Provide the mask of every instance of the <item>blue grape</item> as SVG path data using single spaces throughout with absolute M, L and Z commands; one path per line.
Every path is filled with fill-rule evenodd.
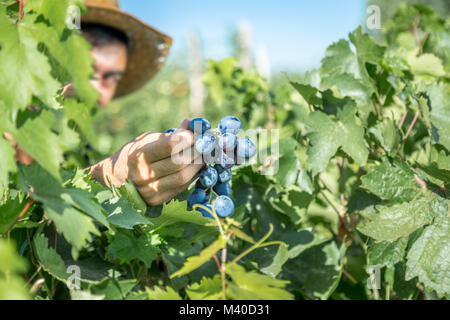
M 202 134 L 211 129 L 211 125 L 209 121 L 205 119 L 201 118 L 196 118 L 191 121 L 189 126 L 191 131 L 197 134 L 201 133 Z M 196 127 L 198 127 L 197 130 L 201 130 L 201 132 L 197 132 L 195 131 Z
M 208 211 L 203 208 L 198 207 L 196 211 L 200 212 L 203 216 L 204 217 L 214 219 L 214 216 Z M 207 203 L 203 205 L 212 211 L 212 205 L 208 203 Z
M 176 131 L 178 129 L 175 128 L 173 128 L 168 130 L 164 133 L 170 134 Z
M 199 179 L 203 186 L 207 188 L 213 187 L 217 182 L 218 180 L 218 174 L 216 170 L 212 167 L 208 166 L 202 170 L 199 175 Z
M 236 148 L 237 144 L 237 136 L 231 133 L 225 133 L 217 138 L 217 144 L 222 150 L 226 151 L 233 150 Z
M 195 143 L 195 147 L 196 149 L 199 153 L 208 155 L 209 154 L 215 149 L 215 140 L 214 136 L 208 133 L 204 133 L 206 134 L 203 134 L 199 137 L 198 138 Z
M 235 208 L 233 201 L 227 196 L 220 196 L 215 200 L 214 204 L 214 208 L 218 216 L 222 217 L 223 218 L 231 216 L 234 214 Z
M 205 191 L 201 189 L 195 189 L 192 194 L 188 197 L 188 210 L 192 210 L 192 207 L 196 204 L 205 204 L 203 203 L 207 202 L 207 197 Z
M 235 135 L 239 133 L 242 127 L 241 121 L 236 117 L 232 116 L 227 116 L 221 120 L 219 126 L 219 130 L 223 133 L 231 133 Z
M 203 186 L 203 184 L 199 181 L 201 180 L 197 180 L 195 185 L 194 189 L 199 189 L 206 190 L 207 188 Z
M 231 151 L 226 152 L 222 150 L 220 150 L 218 154 L 216 152 L 216 164 L 220 165 L 223 169 L 228 170 L 226 169 L 231 169 L 236 163 L 235 159 L 234 150 L 230 152 Z
M 231 188 L 229 183 L 218 183 L 214 186 L 213 190 L 220 196 L 230 196 L 231 194 Z
M 219 175 L 218 179 L 220 183 L 226 183 L 232 180 L 232 171 L 229 169 L 225 169 L 220 165 L 215 165 L 214 167 L 218 173 Z
M 255 144 L 248 138 L 244 138 L 242 139 L 238 139 L 237 150 L 237 157 L 242 158 L 248 159 L 253 157 L 255 156 L 257 152 L 257 148 Z

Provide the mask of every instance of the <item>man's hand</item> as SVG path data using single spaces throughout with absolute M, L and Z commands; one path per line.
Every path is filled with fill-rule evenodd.
M 144 200 L 151 206 L 160 205 L 170 200 L 183 191 L 193 182 L 204 165 L 200 154 L 193 148 L 194 142 L 194 135 L 189 129 L 189 120 L 185 120 L 177 131 L 173 134 L 147 133 L 126 144 L 114 155 L 91 167 L 91 172 L 98 181 L 108 185 L 107 176 L 114 185 L 120 186 L 128 180 L 133 182 Z

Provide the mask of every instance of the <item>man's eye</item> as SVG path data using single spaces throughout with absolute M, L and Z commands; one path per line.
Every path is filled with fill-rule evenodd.
M 120 75 L 109 75 L 105 77 L 105 80 L 110 83 L 115 83 L 113 84 L 119 83 L 122 78 L 122 76 Z

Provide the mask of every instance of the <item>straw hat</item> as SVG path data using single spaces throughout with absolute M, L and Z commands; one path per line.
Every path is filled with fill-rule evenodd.
M 172 44 L 172 38 L 166 35 L 141 21 L 135 17 L 121 10 L 119 6 L 118 0 L 85 0 L 87 11 L 81 18 L 82 23 L 94 23 L 101 24 L 118 29 L 125 33 L 128 37 L 130 41 L 130 48 L 127 67 L 126 71 L 118 87 L 115 97 L 124 96 L 140 88 L 150 80 L 159 71 L 166 61 L 168 55 Z

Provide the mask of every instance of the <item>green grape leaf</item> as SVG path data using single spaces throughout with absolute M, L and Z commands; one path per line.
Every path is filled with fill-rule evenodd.
M 328 239 L 322 237 L 308 229 L 300 229 L 302 230 L 287 232 L 283 233 L 281 240 L 289 245 L 289 259 L 293 259 L 300 255 L 301 253 L 310 248 L 318 245 L 328 240 Z
M 2 75 L 0 78 L 0 100 L 3 100 L 6 107 L 12 110 L 22 109 L 31 104 L 33 95 L 37 97 L 50 107 L 55 104 L 54 98 L 60 85 L 50 74 L 51 70 L 47 57 L 42 53 L 37 50 L 38 42 L 35 35 L 40 35 L 45 38 L 45 24 L 34 24 L 35 15 L 27 15 L 17 24 L 6 16 L 6 8 L 0 5 L 0 31 L 1 29 L 0 38 L 1 47 L 0 54 L 0 70 L 2 70 Z
M 34 252 L 36 257 L 43 269 L 57 279 L 61 281 L 65 281 L 69 278 L 71 274 L 67 272 L 66 266 L 63 260 L 59 254 L 53 248 L 49 248 L 48 240 L 43 234 L 39 234 L 33 238 Z
M 424 196 L 418 199 L 391 206 L 377 206 L 378 212 L 374 215 L 370 216 L 369 221 L 363 223 L 358 226 L 358 230 L 364 234 L 373 238 L 379 241 L 385 241 L 392 242 L 402 237 L 406 237 L 421 227 L 433 222 L 433 219 L 447 214 L 448 209 L 446 201 L 430 192 L 426 192 Z
M 60 0 L 56 1 L 48 0 L 28 0 L 25 8 L 27 12 L 31 10 L 35 11 L 38 14 L 43 14 L 47 20 L 51 23 L 61 36 L 66 26 L 66 21 L 68 10 L 69 4 L 69 0 Z
M 433 54 L 427 53 L 421 55 L 417 58 L 417 50 L 413 50 L 406 55 L 406 62 L 410 65 L 412 73 L 418 75 L 427 75 L 439 77 L 444 76 L 445 74 L 444 68 L 440 59 Z
M 28 119 L 17 131 L 12 133 L 18 145 L 25 151 L 45 169 L 57 179 L 60 180 L 60 173 L 59 175 L 60 164 L 63 160 L 63 153 L 60 147 L 58 137 L 52 130 L 54 119 L 53 113 L 49 111 L 43 111 L 39 116 L 33 119 Z
M 441 144 L 450 152 L 450 87 L 442 83 L 440 84 L 433 84 L 427 88 L 427 93 L 429 97 L 431 109 L 430 112 L 430 119 L 432 123 L 432 137 L 434 142 Z
M 348 41 L 342 39 L 328 47 L 326 51 L 325 56 L 322 60 L 321 72 L 322 76 L 326 76 L 337 75 L 347 73 L 354 76 L 355 78 L 359 78 L 359 72 L 358 61 L 355 53 L 351 51 Z
M 52 29 L 48 27 L 47 28 L 44 33 L 37 33 L 34 35 L 36 39 L 45 44 L 48 49 L 50 55 L 62 66 L 71 66 L 65 69 L 69 74 L 73 83 L 77 96 L 81 98 L 90 107 L 95 106 L 96 102 L 99 97 L 99 93 L 93 88 L 89 81 L 93 72 L 93 68 L 94 60 L 90 53 L 91 46 L 80 34 L 72 33 L 61 42 L 59 35 Z
M 74 258 L 78 257 L 79 251 L 87 245 L 92 239 L 92 235 L 100 235 L 100 233 L 96 227 L 92 219 L 74 208 L 67 207 L 62 211 L 55 211 L 50 208 L 47 208 L 46 212 L 49 219 L 53 220 L 59 233 L 64 235 L 65 239 L 72 244 L 72 255 Z
M 237 264 L 228 264 L 226 267 L 226 274 L 231 277 L 232 281 L 227 283 L 227 296 L 235 300 L 293 300 L 294 298 L 292 294 L 285 290 L 286 285 L 290 282 L 272 278 L 266 275 L 259 274 L 253 271 L 247 271 L 241 266 Z
M 398 146 L 401 141 L 401 137 L 397 127 L 394 122 L 391 118 L 384 118 L 382 122 L 378 122 L 375 126 L 370 128 L 369 132 L 373 134 L 382 147 L 389 153 L 393 152 L 395 147 Z
M 91 144 L 93 148 L 98 148 L 98 144 L 95 132 L 94 131 L 92 125 L 93 120 L 90 114 L 89 108 L 86 104 L 80 103 L 73 99 L 65 99 L 63 103 L 66 116 L 69 120 L 73 120 L 75 122 L 87 141 Z
M 187 211 L 187 206 L 185 202 L 174 200 L 168 204 L 164 204 L 161 215 L 156 218 L 150 219 L 151 223 L 156 227 L 168 226 L 169 225 L 181 222 L 199 225 L 206 225 L 211 223 L 211 220 L 202 216 L 200 212 L 194 211 L 191 212 Z
M 109 222 L 117 226 L 127 229 L 133 229 L 137 225 L 147 225 L 152 223 L 149 220 L 145 218 L 137 211 L 133 208 L 131 204 L 126 201 L 125 198 L 113 198 L 103 204 L 103 208 L 109 213 L 108 218 Z
M 309 105 L 320 105 L 322 104 L 322 100 L 316 95 L 320 92 L 319 91 L 318 89 L 306 84 L 297 83 L 295 82 L 291 82 L 291 85 L 296 89 Z
M 162 289 L 158 287 L 151 288 L 153 289 L 148 288 L 146 289 L 147 295 L 148 300 L 182 300 L 178 293 L 173 289 L 170 287 L 164 287 L 164 289 Z
M 404 238 L 400 238 L 394 242 L 390 242 L 382 241 L 384 242 L 375 243 L 369 246 L 368 253 L 369 264 L 372 266 L 378 266 L 381 268 L 385 266 L 393 268 L 397 263 L 403 260 L 405 253 L 406 247 L 408 243 L 408 238 L 406 237 Z
M 25 208 L 27 201 L 20 200 L 18 196 L 14 197 L 16 198 L 11 198 L 0 206 L 0 235 L 6 232 L 9 228 L 15 221 L 18 217 L 23 209 Z
M 288 246 L 286 245 L 280 245 L 278 246 L 274 245 L 272 246 L 259 248 L 255 250 L 246 257 L 245 256 L 245 261 L 247 261 L 251 264 L 256 264 L 259 271 L 274 278 L 282 271 L 282 266 L 285 264 L 289 257 Z
M 9 179 L 9 173 L 15 172 L 17 169 L 16 164 L 14 158 L 15 154 L 15 150 L 12 146 L 11 143 L 3 138 L 3 134 L 0 129 L 0 194 L 1 196 L 8 185 Z M 0 104 L 0 108 L 2 107 Z
M 328 241 L 305 250 L 294 259 L 289 260 L 283 267 L 283 278 L 291 280 L 292 289 L 298 290 L 309 299 L 316 299 L 318 298 L 323 300 L 329 298 L 338 285 L 342 274 L 345 252 L 345 248 L 344 244 L 339 250 L 335 242 Z
M 364 129 L 357 121 L 355 116 L 356 110 L 356 105 L 352 102 L 348 102 L 343 109 L 338 111 L 336 122 L 329 116 L 319 111 L 314 112 L 309 115 L 305 122 L 311 129 L 309 134 L 311 146 L 308 151 L 308 162 L 314 176 L 325 170 L 330 160 L 335 154 L 340 147 L 360 165 L 365 165 L 369 154 L 364 137 Z
M 185 275 L 191 272 L 200 267 L 211 259 L 212 259 L 215 254 L 220 250 L 224 248 L 227 242 L 223 236 L 219 236 L 219 238 L 206 248 L 197 256 L 189 257 L 184 265 L 181 269 L 174 273 L 170 277 L 171 279 Z
M 29 300 L 30 298 L 28 291 L 23 280 L 18 276 L 16 274 L 25 272 L 28 267 L 27 261 L 22 257 L 19 256 L 15 247 L 12 243 L 6 241 L 0 238 L 0 300 Z
M 375 87 L 373 82 L 366 68 L 366 63 L 375 64 L 379 64 L 383 58 L 385 51 L 385 47 L 380 46 L 366 33 L 362 33 L 362 28 L 360 25 L 355 31 L 349 34 L 349 38 L 351 42 L 352 42 L 356 49 L 356 56 L 357 56 L 360 73 L 360 77 L 364 84 L 368 89 L 370 95 L 375 91 Z
M 217 275 L 212 278 L 208 278 L 204 277 L 200 283 L 193 284 L 186 288 L 186 292 L 191 300 L 220 300 L 222 296 L 221 280 L 219 275 Z
M 127 262 L 137 259 L 143 262 L 149 268 L 151 267 L 152 263 L 156 258 L 160 251 L 159 246 L 161 243 L 157 235 L 142 234 L 137 237 L 133 231 L 122 229 L 124 230 L 118 230 L 111 243 L 107 248 L 107 255 L 114 259 Z
M 376 195 L 380 198 L 386 200 L 391 200 L 397 202 L 405 202 L 414 199 L 420 191 L 420 187 L 414 178 L 415 174 L 408 166 L 396 158 L 391 163 L 388 159 L 384 159 L 380 165 L 373 168 L 370 173 L 361 178 L 363 188 Z
M 80 190 L 68 188 L 63 188 L 58 181 L 35 163 L 30 166 L 20 166 L 19 184 L 22 189 L 30 194 L 32 198 L 43 203 L 44 209 L 46 210 L 48 218 L 54 220 L 58 230 L 73 245 L 72 252 L 75 258 L 79 250 L 85 246 L 91 239 L 91 234 L 100 234 L 92 219 L 80 211 L 84 211 L 98 221 L 108 226 L 101 207 L 96 201 L 94 195 Z
M 406 275 L 406 281 L 418 276 L 420 281 L 424 283 L 427 291 L 435 290 L 437 294 L 441 297 L 450 293 L 450 244 L 449 240 L 450 236 L 450 220 L 448 217 L 443 221 L 427 227 L 420 236 L 413 244 L 410 249 L 407 256 Z
M 124 280 L 120 281 L 112 279 L 105 279 L 105 280 L 97 284 L 89 286 L 90 292 L 96 295 L 103 296 L 105 300 L 122 300 L 126 299 L 136 285 L 135 280 Z

